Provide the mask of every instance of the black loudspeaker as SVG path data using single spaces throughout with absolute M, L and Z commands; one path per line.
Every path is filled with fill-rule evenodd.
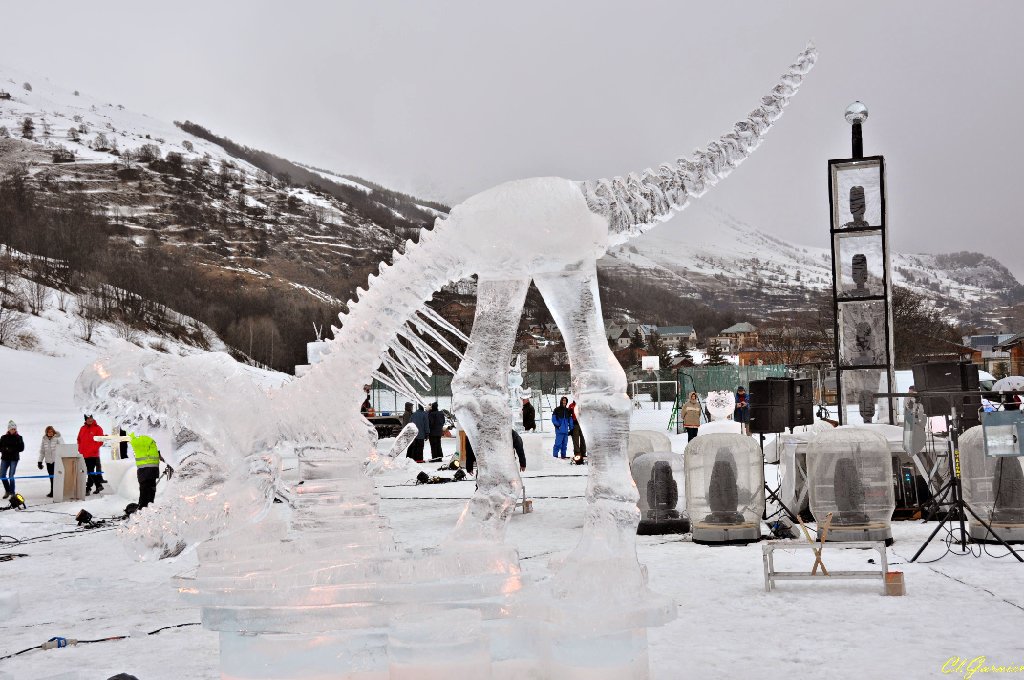
M 958 391 L 962 389 L 960 364 L 956 362 L 936 362 L 913 365 L 912 369 L 915 389 L 919 392 L 925 392 L 933 390 L 942 391 Z M 951 406 L 950 395 L 938 395 L 930 396 L 924 395 L 921 399 L 926 415 L 931 416 L 949 415 Z
M 961 374 L 961 388 L 970 393 L 962 398 L 958 398 L 959 404 L 958 409 L 960 417 L 960 427 L 961 431 L 980 424 L 981 397 L 980 392 L 979 369 L 976 364 L 964 362 L 960 364 Z
M 979 391 L 979 370 L 977 365 L 967 362 L 935 362 L 916 365 L 912 367 L 916 391 L 921 392 L 932 390 L 952 392 L 968 392 L 962 396 L 956 395 L 925 395 L 920 399 L 927 416 L 949 415 L 952 407 L 956 407 L 959 417 L 961 431 L 980 424 L 981 397 Z
M 763 380 L 755 380 L 750 383 L 749 397 L 750 401 L 750 433 L 779 433 L 784 431 L 790 420 L 791 403 L 790 398 L 793 380 L 788 378 L 770 378 Z
M 790 381 L 791 392 L 790 399 L 790 414 L 788 426 L 793 427 L 813 424 L 814 420 L 813 386 L 811 379 L 799 379 Z

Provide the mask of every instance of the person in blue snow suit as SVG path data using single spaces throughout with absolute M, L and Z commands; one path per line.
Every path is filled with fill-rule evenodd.
M 560 404 L 553 412 L 551 418 L 552 423 L 555 428 L 555 441 L 553 449 L 553 457 L 565 459 L 566 455 L 567 442 L 573 425 L 573 417 L 571 412 L 568 407 L 568 401 L 567 397 L 561 397 Z

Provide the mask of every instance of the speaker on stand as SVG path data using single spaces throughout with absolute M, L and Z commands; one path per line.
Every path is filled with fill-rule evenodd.
M 980 424 L 981 397 L 978 366 L 968 362 L 933 362 L 914 365 L 912 368 L 916 390 L 923 393 L 921 400 L 926 416 L 948 416 L 953 408 L 957 409 L 960 432 Z M 963 392 L 963 396 L 947 394 L 927 395 L 927 391 L 952 392 Z
M 790 381 L 791 392 L 790 397 L 790 415 L 788 424 L 789 428 L 805 425 L 812 425 L 814 421 L 814 404 L 812 379 L 797 379 Z
M 783 432 L 788 425 L 791 417 L 791 403 L 790 398 L 793 380 L 789 378 L 770 378 L 751 381 L 749 393 L 750 405 L 750 432 L 754 434 L 779 433 Z

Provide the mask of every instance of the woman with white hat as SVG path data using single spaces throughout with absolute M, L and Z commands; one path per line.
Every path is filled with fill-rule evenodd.
M 61 435 L 52 425 L 46 427 L 40 446 L 39 457 L 37 465 L 41 471 L 45 462 L 47 471 L 50 478 L 50 493 L 46 495 L 49 499 L 53 497 L 53 478 L 55 465 L 57 446 L 64 443 Z

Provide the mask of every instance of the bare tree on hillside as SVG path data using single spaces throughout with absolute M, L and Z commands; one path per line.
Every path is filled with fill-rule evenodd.
M 93 290 L 81 293 L 78 300 L 78 322 L 79 334 L 82 339 L 87 342 L 91 342 L 98 322 L 101 303 L 99 298 Z
M 18 292 L 4 288 L 0 290 L 0 345 L 7 345 L 17 337 L 27 323 L 27 316 L 20 311 L 21 302 L 18 298 Z
M 59 311 L 66 312 L 70 298 L 70 293 L 64 289 L 58 288 L 56 292 L 56 302 Z
M 45 308 L 49 295 L 49 289 L 42 281 L 34 280 L 27 283 L 27 301 L 32 315 L 39 316 Z
M 114 322 L 115 331 L 118 337 L 131 343 L 138 344 L 140 334 L 138 330 L 133 326 L 123 317 L 119 317 Z

